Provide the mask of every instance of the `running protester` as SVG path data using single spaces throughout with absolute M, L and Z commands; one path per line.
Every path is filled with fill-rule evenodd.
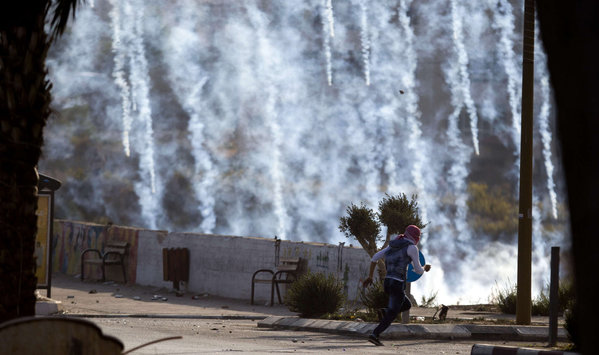
M 379 339 L 379 335 L 388 327 L 398 314 L 411 308 L 411 302 L 405 294 L 406 275 L 408 266 L 411 262 L 415 272 L 421 275 L 425 271 L 429 271 L 431 266 L 427 264 L 423 267 L 420 263 L 419 258 L 419 251 L 417 247 L 421 233 L 419 228 L 414 225 L 409 225 L 403 234 L 390 242 L 389 246 L 376 253 L 372 258 L 368 277 L 363 283 L 363 287 L 366 287 L 372 283 L 373 274 L 379 259 L 384 258 L 387 272 L 384 282 L 384 292 L 389 296 L 388 307 L 379 310 L 379 317 L 380 321 L 378 325 L 369 336 L 368 340 L 372 343 L 378 346 L 383 346 Z

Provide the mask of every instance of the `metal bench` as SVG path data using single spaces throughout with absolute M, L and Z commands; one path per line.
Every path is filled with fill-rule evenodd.
M 102 281 L 105 281 L 105 267 L 108 265 L 120 265 L 122 270 L 123 278 L 124 282 L 127 282 L 125 262 L 125 259 L 128 253 L 129 243 L 127 242 L 108 242 L 104 248 L 104 253 L 97 249 L 91 248 L 84 250 L 81 255 L 81 280 L 84 280 L 84 276 L 85 264 L 97 265 L 101 266 L 102 274 Z M 92 256 L 85 258 L 86 254 L 90 254 Z
M 270 305 L 274 306 L 274 293 L 276 288 L 279 303 L 282 304 L 279 286 L 279 284 L 290 284 L 297 280 L 300 266 L 301 258 L 297 257 L 298 258 L 281 258 L 275 271 L 268 269 L 262 269 L 255 271 L 252 277 L 251 292 L 251 304 L 254 305 L 254 298 L 255 284 L 258 283 L 271 284 L 271 296 Z

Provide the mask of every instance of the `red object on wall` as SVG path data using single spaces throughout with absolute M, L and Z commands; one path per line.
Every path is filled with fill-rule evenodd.
M 163 277 L 164 281 L 172 281 L 174 289 L 179 290 L 179 282 L 181 281 L 188 282 L 189 278 L 189 249 L 185 248 L 162 248 L 163 260 Z

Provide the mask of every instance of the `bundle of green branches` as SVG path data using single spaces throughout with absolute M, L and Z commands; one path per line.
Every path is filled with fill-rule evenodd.
M 287 291 L 285 298 L 285 303 L 291 311 L 300 313 L 300 317 L 312 318 L 316 318 L 328 313 L 335 313 L 341 308 L 345 301 L 345 296 L 342 282 L 332 274 L 326 276 L 322 273 L 314 273 L 308 272 L 295 281 Z
M 388 303 L 388 295 L 384 291 L 383 283 L 380 279 L 376 279 L 372 284 L 365 288 L 360 288 L 359 293 L 360 299 L 366 308 L 369 315 L 376 318 L 377 312 L 378 309 L 387 307 Z

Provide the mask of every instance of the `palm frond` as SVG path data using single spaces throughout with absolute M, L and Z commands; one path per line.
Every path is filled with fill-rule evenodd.
M 68 22 L 69 17 L 71 14 L 74 20 L 77 7 L 80 3 L 84 4 L 85 0 L 57 0 L 53 2 L 53 17 L 51 21 L 51 30 L 52 34 L 51 38 L 53 40 L 62 35 L 65 29 Z M 48 5 L 52 6 L 51 2 L 50 0 Z

